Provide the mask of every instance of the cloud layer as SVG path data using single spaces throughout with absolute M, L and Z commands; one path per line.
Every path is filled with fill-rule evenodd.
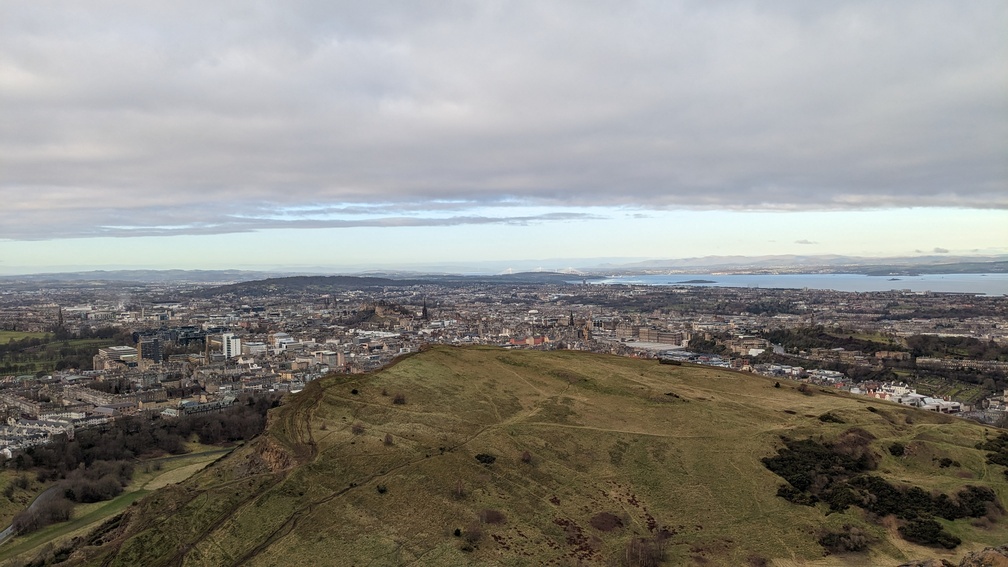
M 367 226 L 549 221 L 552 217 L 526 214 L 522 206 L 553 207 L 558 218 L 576 218 L 581 207 L 819 210 L 909 206 L 1008 207 L 1008 7 L 1002 2 L 817 3 L 801 2 L 462 3 L 236 2 L 175 2 L 3 3 L 0 34 L 0 238 L 29 240 L 73 236 L 230 232 L 282 226 Z M 490 217 L 475 211 L 487 206 L 501 212 Z

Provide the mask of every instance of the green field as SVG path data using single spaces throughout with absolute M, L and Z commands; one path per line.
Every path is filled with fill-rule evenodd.
M 0 343 L 6 343 L 12 340 L 18 341 L 27 338 L 44 338 L 48 336 L 48 333 L 34 332 L 6 331 L 0 331 Z
M 0 373 L 7 374 L 34 374 L 38 372 L 51 372 L 56 370 L 58 361 L 75 361 L 83 368 L 90 368 L 92 357 L 98 353 L 99 348 L 115 345 L 116 341 L 112 339 L 72 339 L 63 341 L 53 340 L 36 347 L 17 352 L 9 352 L 0 357 Z M 46 338 L 46 334 L 40 334 L 40 338 Z
M 1002 467 L 985 464 L 985 453 L 973 447 L 991 431 L 970 422 L 816 388 L 801 393 L 795 384 L 707 367 L 661 365 L 651 361 L 565 351 L 543 352 L 438 347 L 370 375 L 333 377 L 314 383 L 271 413 L 269 432 L 183 483 L 154 492 L 127 510 L 121 525 L 96 535 L 108 543 L 73 555 L 81 563 L 112 565 L 579 565 L 621 564 L 632 542 L 664 532 L 666 565 L 893 565 L 920 557 L 958 558 L 966 551 L 1008 541 L 1005 523 L 975 526 L 963 520 L 944 524 L 965 542 L 953 551 L 915 546 L 896 535 L 895 524 L 874 521 L 858 508 L 828 515 L 825 506 L 799 506 L 775 496 L 782 479 L 765 468 L 760 459 L 775 454 L 783 437 L 832 439 L 853 426 L 871 432 L 880 462 L 877 474 L 893 482 L 907 482 L 929 491 L 954 492 L 967 483 L 990 487 L 1005 503 L 1008 487 Z M 866 553 L 824 556 L 818 534 L 847 524 L 861 527 L 874 541 Z M 907 455 L 896 459 L 884 449 L 897 440 L 907 445 Z M 817 418 L 828 411 L 846 423 L 824 423 Z M 959 467 L 938 468 L 937 458 L 955 459 Z M 617 519 L 599 528 L 594 521 L 603 516 Z M 495 456 L 493 464 L 481 464 L 476 455 Z M 401 392 L 406 403 L 392 403 Z

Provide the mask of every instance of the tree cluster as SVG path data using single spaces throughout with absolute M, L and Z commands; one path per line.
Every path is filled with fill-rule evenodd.
M 788 350 L 809 350 L 813 348 L 825 348 L 829 349 L 840 348 L 847 350 L 858 350 L 871 354 L 881 350 L 905 350 L 897 345 L 886 344 L 868 340 L 857 339 L 850 335 L 846 337 L 838 336 L 827 332 L 823 326 L 819 326 L 790 329 L 776 329 L 762 333 L 762 337 L 775 344 L 779 344 Z
M 1002 512 L 1001 505 L 996 494 L 987 487 L 966 486 L 953 497 L 943 493 L 933 494 L 914 486 L 896 486 L 879 476 L 868 474 L 877 467 L 878 457 L 871 448 L 872 435 L 853 427 L 831 443 L 811 439 L 795 440 L 786 439 L 777 455 L 762 459 L 766 467 L 786 480 L 787 484 L 779 486 L 778 495 L 794 503 L 811 506 L 823 501 L 833 512 L 841 512 L 852 506 L 857 506 L 880 517 L 891 515 L 903 521 L 900 532 L 907 541 L 946 546 L 956 540 L 934 521 L 936 517 L 952 520 L 963 518 L 977 518 Z M 846 545 L 844 537 L 827 537 L 830 547 Z
M 182 417 L 174 420 L 155 418 L 125 417 L 103 427 L 76 431 L 73 440 L 64 435 L 55 436 L 49 444 L 28 448 L 5 464 L 20 470 L 34 470 L 40 482 L 55 480 L 56 484 L 45 492 L 36 503 L 14 518 L 15 532 L 26 533 L 52 523 L 69 519 L 73 504 L 102 501 L 117 497 L 131 480 L 136 457 L 164 454 L 181 454 L 186 452 L 184 441 L 195 436 L 202 444 L 217 444 L 250 439 L 264 430 L 267 410 L 278 403 L 275 398 L 259 397 L 235 406 L 223 412 Z
M 1008 346 L 1003 346 L 994 341 L 984 341 L 971 337 L 924 335 L 914 335 L 906 339 L 907 346 L 914 357 L 962 358 L 976 360 L 1008 361 Z

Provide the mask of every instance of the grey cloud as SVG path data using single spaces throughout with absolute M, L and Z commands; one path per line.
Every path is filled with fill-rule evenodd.
M 428 227 L 495 224 L 520 225 L 548 222 L 591 220 L 598 217 L 585 213 L 570 212 L 519 216 L 500 216 L 496 217 L 465 215 L 435 218 L 429 217 L 390 216 L 361 218 L 285 218 L 244 216 L 240 217 L 190 214 L 173 216 L 174 224 L 164 224 L 165 215 L 153 215 L 133 214 L 107 224 L 91 224 L 69 223 L 40 237 L 30 226 L 15 227 L 10 238 L 25 240 L 35 240 L 57 238 L 165 236 L 180 235 L 206 235 L 255 231 L 262 230 L 291 228 Z
M 943 254 L 947 253 L 950 251 L 948 249 L 937 247 L 936 246 L 933 250 L 934 253 Z
M 922 206 L 1008 208 L 1008 96 L 1002 56 L 1008 46 L 1002 27 L 1008 8 L 1001 2 L 844 3 L 644 2 L 627 5 L 525 2 L 428 5 L 339 2 L 234 2 L 115 3 L 49 6 L 37 2 L 7 5 L 0 26 L 0 238 L 46 238 L 61 234 L 101 234 L 100 226 L 205 230 L 253 230 L 234 217 L 288 205 L 336 215 L 395 215 L 403 207 L 423 217 L 454 210 L 458 219 L 480 219 L 472 210 L 483 205 L 624 206 L 645 209 L 681 208 L 798 210 Z M 310 226 L 319 219 L 290 219 L 286 226 Z
M 818 242 L 812 241 L 805 239 L 801 239 L 795 241 L 796 244 L 805 245 L 813 245 L 818 244 Z

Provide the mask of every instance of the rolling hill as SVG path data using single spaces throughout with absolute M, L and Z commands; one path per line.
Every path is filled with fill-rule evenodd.
M 438 347 L 405 358 L 375 374 L 331 377 L 315 382 L 271 412 L 268 432 L 182 483 L 165 487 L 134 504 L 88 536 L 56 544 L 48 557 L 75 565 L 657 565 L 895 565 L 925 556 L 957 560 L 968 552 L 1008 541 L 1008 523 L 999 517 L 1008 494 L 1004 466 L 987 464 L 988 451 L 976 448 L 1001 433 L 969 422 L 886 403 L 724 370 L 565 351 L 544 352 Z M 911 520 L 872 512 L 855 504 L 833 513 L 825 502 L 803 506 L 776 495 L 786 481 L 765 465 L 798 441 L 829 449 L 852 437 L 861 441 L 859 457 L 875 477 L 903 490 L 912 485 L 947 503 L 965 502 L 964 486 L 996 498 L 972 518 L 934 520 L 946 534 L 962 540 L 953 550 L 910 543 L 898 531 Z M 821 542 L 855 533 L 861 546 L 857 552 L 828 552 Z M 904 449 L 899 457 L 890 448 L 897 442 Z

